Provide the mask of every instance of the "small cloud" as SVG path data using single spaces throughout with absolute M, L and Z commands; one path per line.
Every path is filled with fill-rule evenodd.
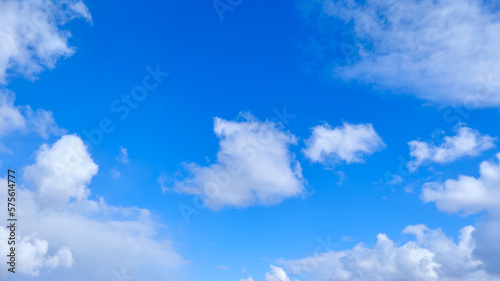
M 371 124 L 350 124 L 345 122 L 340 126 L 333 128 L 327 124 L 316 126 L 312 128 L 312 134 L 310 138 L 305 140 L 306 148 L 302 150 L 306 157 L 314 163 L 318 163 L 334 165 L 343 162 L 347 164 L 356 163 L 364 163 L 366 157 L 385 148 L 386 146 Z
M 114 179 L 119 179 L 121 176 L 120 171 L 119 171 L 116 169 L 111 169 L 109 172 L 111 177 Z
M 127 149 L 121 146 L 120 147 L 120 152 L 118 157 L 117 155 L 117 161 L 122 164 L 129 164 L 128 152 Z

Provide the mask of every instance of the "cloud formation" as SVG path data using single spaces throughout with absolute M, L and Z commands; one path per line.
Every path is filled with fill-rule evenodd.
M 314 281 L 327 280 L 350 281 L 388 281 L 392 280 L 425 281 L 433 280 L 446 281 L 491 281 L 496 279 L 483 270 L 481 261 L 474 258 L 473 253 L 475 245 L 472 236 L 475 227 L 467 226 L 461 230 L 458 244 L 449 238 L 439 229 L 430 229 L 423 225 L 410 225 L 403 230 L 403 234 L 415 237 L 402 245 L 399 245 L 384 234 L 377 235 L 377 242 L 373 249 L 360 243 L 351 249 L 343 251 L 331 251 L 298 260 L 282 261 L 283 265 L 291 275 L 299 277 L 303 280 Z
M 500 275 L 500 239 L 498 233 L 500 230 L 500 153 L 496 155 L 497 161 L 485 161 L 480 164 L 479 173 L 479 177 L 461 175 L 456 179 L 449 179 L 444 182 L 430 182 L 425 184 L 423 188 L 421 197 L 424 202 L 434 202 L 439 210 L 452 213 L 455 212 L 461 212 L 467 215 L 477 213 L 482 211 L 486 211 L 485 217 L 477 226 L 477 230 L 473 232 L 473 237 L 475 241 L 476 245 L 473 252 L 474 256 L 482 261 L 486 270 L 492 274 Z
M 324 59 L 334 61 L 334 76 L 347 80 L 352 80 L 391 90 L 396 93 L 407 93 L 429 102 L 441 105 L 464 105 L 470 107 L 500 107 L 500 70 L 497 66 L 500 62 L 500 55 L 497 50 L 500 39 L 500 16 L 498 10 L 492 7 L 490 1 L 472 0 L 443 0 L 439 1 L 427 0 L 420 1 L 374 0 L 361 1 L 349 0 L 317 0 L 312 2 L 302 1 L 307 20 L 315 25 L 319 35 L 313 38 L 315 52 Z M 336 35 L 339 25 L 347 28 L 349 32 L 343 31 Z M 335 58 L 331 53 L 344 55 L 343 59 Z
M 15 131 L 19 131 L 23 133 L 34 132 L 46 139 L 51 135 L 58 136 L 67 132 L 63 129 L 59 128 L 54 119 L 52 112 L 41 109 L 33 110 L 29 105 L 23 106 L 15 106 L 15 94 L 9 90 L 5 90 L 0 89 L 0 137 L 5 136 Z
M 243 114 L 244 121 L 229 121 L 219 118 L 214 118 L 214 131 L 219 140 L 219 149 L 216 163 L 208 166 L 203 166 L 193 163 L 186 164 L 190 176 L 176 182 L 174 189 L 179 192 L 200 196 L 208 208 L 216 210 L 226 207 L 240 208 L 255 205 L 267 205 L 276 204 L 287 198 L 302 195 L 305 191 L 300 164 L 295 160 L 295 156 L 289 151 L 289 146 L 297 143 L 296 137 L 291 134 L 280 129 L 278 124 L 268 121 L 262 122 L 248 114 Z
M 485 210 L 496 211 L 500 210 L 500 164 L 490 161 L 485 161 L 480 164 L 479 174 L 481 175 L 477 178 L 465 175 L 461 175 L 456 179 L 447 179 L 444 183 L 438 182 L 430 182 L 425 184 L 422 193 L 422 198 L 424 202 L 435 202 L 436 206 L 442 211 L 449 212 L 457 212 L 462 210 L 468 213 L 476 213 Z M 498 161 L 500 161 L 500 153 L 497 154 Z
M 103 198 L 90 199 L 91 192 L 88 186 L 98 171 L 98 167 L 94 162 L 82 140 L 74 135 L 66 135 L 51 145 L 42 145 L 35 155 L 35 163 L 26 166 L 23 172 L 24 186 L 17 188 L 17 201 L 22 205 L 18 212 L 18 216 L 23 226 L 17 231 L 22 240 L 18 250 L 20 279 L 12 280 L 24 280 L 23 274 L 39 275 L 39 280 L 54 280 L 55 275 L 61 280 L 110 280 L 113 270 L 118 271 L 124 267 L 133 272 L 146 265 L 151 266 L 148 273 L 156 277 L 143 276 L 143 280 L 157 280 L 157 277 L 185 263 L 172 247 L 170 240 L 158 240 L 154 237 L 162 226 L 152 218 L 148 210 L 135 207 L 118 207 L 107 204 Z M 6 242 L 7 232 L 2 225 L 0 233 L 0 239 Z M 0 271 L 6 271 L 5 255 L 1 259 Z M 59 267 L 67 267 L 71 270 L 60 271 Z M 5 205 L 5 197 L 0 203 Z
M 81 0 L 9 0 L 0 2 L 0 43 L 0 84 L 5 84 L 9 74 L 20 74 L 31 80 L 45 68 L 53 68 L 60 57 L 69 57 L 76 51 L 67 43 L 72 34 L 68 31 L 59 28 L 74 18 L 83 18 L 90 22 L 92 20 L 89 10 Z
M 332 129 L 328 124 L 316 126 L 312 128 L 312 135 L 309 139 L 305 140 L 306 146 L 302 153 L 313 162 L 327 164 L 334 164 L 338 162 L 344 162 L 348 164 L 353 163 L 363 163 L 366 156 L 368 156 L 386 147 L 382 139 L 376 132 L 371 124 L 350 124 L 344 121 L 343 125 Z
M 464 126 L 459 126 L 456 136 L 446 136 L 443 143 L 438 146 L 438 145 L 422 141 L 414 140 L 408 143 L 410 147 L 410 156 L 414 159 L 408 162 L 409 171 L 415 171 L 418 167 L 427 162 L 433 162 L 442 164 L 451 162 L 466 156 L 475 156 L 484 151 L 495 147 L 495 141 L 496 139 L 487 135 L 482 135 L 477 131 Z

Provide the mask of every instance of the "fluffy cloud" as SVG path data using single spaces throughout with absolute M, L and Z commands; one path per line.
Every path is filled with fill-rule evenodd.
M 200 196 L 209 208 L 216 210 L 226 206 L 241 208 L 257 204 L 267 205 L 276 204 L 287 198 L 303 194 L 304 190 L 300 164 L 296 161 L 294 156 L 289 150 L 289 146 L 297 143 L 296 137 L 289 133 L 281 130 L 278 125 L 269 121 L 261 122 L 248 114 L 244 114 L 245 121 L 229 121 L 218 118 L 214 119 L 214 132 L 220 140 L 216 163 L 203 167 L 193 163 L 186 164 L 190 176 L 175 183 L 175 191 Z
M 25 179 L 33 185 L 36 189 L 36 193 L 39 203 L 47 204 L 52 206 L 66 204 L 71 198 L 79 201 L 88 198 L 90 191 L 87 187 L 91 180 L 97 173 L 98 167 L 93 161 L 88 153 L 82 140 L 73 134 L 64 136 L 52 146 L 44 144 L 38 152 L 36 159 L 36 163 L 25 168 Z
M 411 171 L 415 171 L 419 166 L 426 162 L 447 163 L 465 156 L 474 156 L 485 150 L 495 147 L 494 143 L 495 139 L 487 135 L 482 135 L 477 131 L 467 127 L 461 126 L 455 136 L 446 136 L 443 143 L 438 146 L 437 145 L 422 141 L 414 140 L 408 143 L 410 147 L 410 154 L 414 159 L 408 163 L 408 167 Z
M 318 126 L 312 128 L 312 135 L 309 139 L 305 141 L 306 147 L 303 151 L 306 156 L 313 162 L 326 163 L 334 163 L 342 160 L 348 164 L 353 163 L 363 163 L 365 157 L 386 147 L 381 137 L 376 132 L 371 124 L 361 124 L 355 125 L 344 122 L 342 126 L 339 126 L 333 129 L 327 124 Z
M 10 91 L 0 89 L 0 137 L 17 130 L 24 132 L 35 132 L 44 138 L 46 138 L 51 135 L 60 135 L 65 133 L 65 131 L 57 126 L 53 117 L 52 112 L 41 109 L 35 110 L 37 111 L 32 110 L 30 106 L 17 106 L 14 104 L 15 100 L 15 95 Z
M 444 183 L 436 182 L 432 182 L 425 184 L 422 192 L 422 199 L 426 202 L 435 202 L 438 209 L 448 212 L 463 212 L 466 214 L 476 213 L 485 210 L 487 211 L 486 218 L 478 224 L 477 229 L 473 234 L 476 245 L 473 254 L 484 263 L 485 269 L 492 274 L 500 274 L 500 239 L 498 234 L 500 230 L 500 162 L 500 152 L 497 156 L 497 162 L 489 161 L 485 161 L 480 164 L 479 174 L 478 178 L 462 175 L 456 179 L 448 179 Z
M 271 272 L 265 274 L 265 281 L 290 281 L 290 279 L 287 275 L 285 271 L 281 268 L 276 266 L 270 265 L 271 269 Z
M 315 53 L 323 59 L 335 60 L 334 75 L 346 80 L 353 80 L 390 89 L 398 93 L 407 92 L 417 97 L 437 104 L 454 105 L 464 104 L 471 107 L 500 107 L 500 70 L 497 66 L 500 61 L 500 55 L 497 50 L 500 39 L 500 19 L 498 11 L 490 1 L 472 0 L 425 0 L 421 1 L 373 0 L 364 1 L 346 0 L 317 0 L 312 2 L 304 1 L 302 6 L 309 22 L 313 22 L 318 31 L 319 36 L 313 38 Z M 345 29 L 337 33 L 338 27 L 342 25 L 350 31 L 346 34 Z M 333 56 L 344 53 L 345 59 L 340 59 Z
M 0 2 L 0 36 L 1 40 L 0 45 L 0 84 L 4 84 L 9 73 L 19 73 L 29 78 L 33 78 L 45 68 L 53 68 L 59 57 L 68 57 L 74 53 L 74 49 L 69 46 L 68 39 L 71 35 L 69 31 L 60 30 L 60 26 L 75 18 L 83 18 L 91 22 L 91 16 L 88 9 L 82 1 L 70 0 L 7 0 Z
M 456 212 L 463 210 L 467 213 L 476 213 L 482 210 L 491 210 L 495 211 L 500 209 L 500 164 L 488 161 L 486 161 L 480 164 L 479 177 L 477 178 L 469 176 L 461 175 L 456 180 L 452 179 L 447 179 L 444 183 L 438 182 L 430 182 L 425 184 L 422 193 L 422 199 L 426 202 L 435 202 L 437 207 L 442 211 L 451 212 Z M 500 161 L 500 153 L 496 155 Z
M 39 275 L 39 280 L 59 280 L 110 280 L 113 272 L 125 268 L 131 272 L 137 271 L 143 266 L 149 266 L 148 273 L 141 276 L 141 280 L 157 280 L 158 276 L 171 273 L 172 269 L 185 263 L 172 247 L 170 241 L 155 238 L 162 225 L 152 219 L 149 211 L 135 207 L 117 207 L 107 204 L 103 198 L 89 199 L 90 191 L 88 186 L 98 169 L 81 139 L 73 135 L 66 135 L 52 145 L 42 145 L 35 157 L 35 163 L 26 167 L 22 179 L 25 186 L 18 188 L 16 200 L 19 204 L 18 216 L 23 225 L 17 230 L 22 242 L 18 247 L 19 261 L 19 272 L 32 275 Z M 6 271 L 5 255 L 1 259 L 0 271 Z M 25 280 L 22 273 L 12 280 Z M 70 267 L 70 270 L 59 270 L 60 267 Z M 7 235 L 3 226 L 0 233 Z M 5 205 L 5 198 L 2 198 L 0 204 Z
M 331 251 L 315 255 L 304 259 L 288 261 L 282 261 L 283 265 L 291 274 L 305 280 L 313 281 L 327 280 L 358 281 L 395 280 L 422 281 L 436 280 L 445 281 L 486 281 L 497 280 L 482 269 L 482 262 L 473 257 L 474 243 L 472 236 L 474 228 L 470 226 L 461 229 L 459 243 L 454 242 L 438 229 L 432 230 L 423 225 L 413 225 L 405 228 L 402 233 L 416 237 L 402 245 L 396 243 L 384 234 L 377 235 L 377 243 L 372 249 L 360 243 L 352 249 L 343 251 Z

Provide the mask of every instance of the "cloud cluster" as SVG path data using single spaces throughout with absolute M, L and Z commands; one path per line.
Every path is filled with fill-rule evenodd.
M 477 225 L 477 229 L 473 234 L 476 245 L 473 254 L 484 263 L 485 269 L 492 274 L 500 275 L 500 239 L 498 234 L 500 230 L 500 152 L 496 156 L 498 161 L 485 161 L 480 164 L 479 173 L 479 177 L 461 175 L 456 179 L 449 179 L 444 182 L 430 182 L 425 184 L 423 188 L 421 197 L 426 202 L 434 202 L 439 210 L 447 212 L 461 212 L 467 214 L 477 213 L 481 211 L 486 211 L 485 219 Z
M 343 125 L 332 129 L 328 124 L 316 126 L 312 128 L 312 135 L 309 139 L 305 140 L 306 147 L 303 151 L 306 157 L 312 161 L 325 164 L 330 163 L 335 163 L 342 161 L 348 164 L 353 163 L 360 163 L 364 162 L 364 158 L 386 147 L 381 137 L 376 132 L 371 124 L 350 124 L 344 121 Z
M 360 1 L 350 0 L 317 0 L 303 5 L 308 20 L 314 22 L 320 35 L 313 39 L 317 42 L 315 49 L 320 48 L 323 58 L 334 60 L 333 56 L 328 57 L 328 53 L 343 53 L 345 58 L 343 63 L 335 62 L 334 75 L 346 80 L 354 80 L 392 90 L 397 93 L 405 92 L 432 103 L 448 105 L 464 105 L 470 107 L 500 107 L 500 70 L 497 66 L 500 62 L 500 55 L 497 49 L 500 42 L 500 14 L 490 1 L 472 0 L 425 0 L 421 1 L 375 0 Z M 334 36 L 342 21 L 350 36 Z M 346 34 L 345 29 L 341 35 Z
M 219 139 L 219 149 L 216 163 L 206 166 L 201 166 L 193 163 L 185 164 L 191 176 L 175 182 L 175 191 L 200 196 L 210 209 L 217 210 L 226 206 L 240 208 L 258 204 L 265 205 L 276 204 L 287 198 L 298 196 L 304 193 L 304 184 L 299 163 L 295 160 L 295 156 L 289 151 L 289 146 L 297 143 L 296 137 L 291 134 L 280 129 L 278 124 L 268 121 L 263 122 L 259 121 L 249 114 L 243 114 L 244 121 L 228 121 L 216 117 L 214 121 L 214 132 Z
M 472 236 L 474 229 L 471 225 L 460 230 L 460 238 L 457 244 L 438 229 L 432 230 L 423 225 L 410 225 L 403 230 L 403 234 L 415 237 L 402 245 L 399 245 L 384 234 L 377 235 L 377 244 L 371 248 L 360 243 L 350 250 L 340 251 L 330 251 L 300 260 L 282 261 L 283 266 L 287 269 L 292 276 L 297 276 L 303 280 L 314 281 L 327 280 L 350 281 L 388 281 L 392 280 L 425 281 L 433 280 L 446 281 L 488 281 L 496 280 L 482 269 L 482 262 L 474 258 L 473 253 L 475 245 Z
M 53 280 L 54 276 L 45 274 L 60 267 L 72 267 L 67 271 L 57 271 L 57 276 L 63 280 L 110 280 L 112 271 L 124 268 L 133 271 L 144 265 L 150 266 L 150 272 L 163 272 L 185 263 L 172 247 L 170 241 L 154 239 L 161 225 L 151 219 L 150 211 L 134 207 L 117 207 L 109 205 L 101 198 L 94 200 L 90 199 L 90 190 L 88 186 L 98 170 L 82 140 L 74 135 L 66 135 L 52 145 L 42 145 L 36 154 L 35 163 L 24 168 L 25 187 L 18 187 L 17 197 L 20 207 L 17 215 L 23 226 L 17 231 L 21 238 L 21 243 L 18 247 L 19 259 L 19 271 L 25 274 L 40 275 L 40 280 Z M 6 230 L 3 226 L 0 234 L 2 241 L 6 239 Z M 5 255 L 0 266 L 1 271 L 6 271 Z M 5 199 L 0 203 L 5 206 Z
M 45 68 L 53 68 L 60 57 L 68 57 L 74 53 L 74 49 L 69 46 L 68 40 L 71 36 L 69 31 L 63 30 L 59 28 L 72 19 L 81 18 L 91 21 L 91 16 L 88 9 L 82 1 L 78 0 L 8 0 L 0 2 L 0 43 L 0 84 L 5 84 L 9 73 L 19 73 L 31 80 Z
M 426 162 L 447 163 L 466 156 L 475 156 L 484 151 L 495 147 L 495 138 L 486 135 L 482 135 L 477 131 L 461 125 L 458 129 L 456 136 L 446 136 L 442 144 L 438 145 L 422 141 L 414 140 L 408 143 L 410 147 L 410 155 L 413 159 L 408 164 L 409 171 L 415 171 L 418 167 Z

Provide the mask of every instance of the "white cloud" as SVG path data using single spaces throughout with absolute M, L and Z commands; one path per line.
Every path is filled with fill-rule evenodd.
M 342 126 L 339 126 L 333 129 L 327 124 L 318 126 L 312 128 L 312 135 L 307 141 L 305 139 L 306 147 L 303 151 L 307 158 L 314 162 L 324 163 L 343 161 L 348 164 L 353 163 L 363 163 L 365 157 L 386 147 L 382 139 L 376 132 L 371 124 L 359 124 L 355 125 L 344 122 Z
M 175 183 L 175 191 L 201 196 L 205 204 L 211 209 L 217 210 L 225 206 L 240 208 L 258 204 L 263 205 L 276 204 L 287 198 L 304 194 L 304 188 L 300 165 L 295 159 L 294 155 L 289 150 L 289 146 L 297 143 L 296 137 L 289 133 L 281 130 L 278 125 L 269 121 L 261 122 L 248 114 L 242 115 L 247 120 L 237 121 L 228 121 L 218 118 L 214 119 L 214 131 L 219 139 L 219 149 L 216 163 L 208 166 L 201 166 L 192 163 L 186 165 L 191 176 Z
M 65 133 L 65 130 L 58 127 L 54 119 L 51 111 L 46 111 L 42 109 L 32 110 L 30 106 L 17 106 L 14 104 L 15 100 L 15 94 L 10 91 L 0 89 L 0 137 L 8 134 L 14 131 L 29 132 L 34 132 L 47 139 L 51 135 L 61 135 Z
M 6 83 L 6 79 L 10 73 L 20 73 L 28 78 L 32 79 L 45 68 L 53 68 L 60 57 L 69 57 L 75 52 L 73 48 L 69 46 L 68 39 L 72 36 L 69 31 L 59 29 L 65 23 L 75 18 L 83 18 L 91 22 L 91 16 L 88 9 L 82 1 L 70 0 L 8 0 L 0 2 L 0 41 L 0 84 Z
M 0 90 L 0 135 L 4 135 L 9 132 L 15 130 L 21 129 L 25 127 L 26 123 L 25 119 L 22 114 L 18 108 L 14 106 L 15 96 L 12 92 L 8 91 L 4 91 Z
M 298 260 L 286 261 L 280 261 L 292 275 L 308 281 L 334 280 L 351 281 L 389 281 L 393 280 L 424 281 L 434 280 L 445 281 L 487 281 L 498 280 L 486 273 L 482 268 L 482 262 L 473 257 L 474 243 L 472 235 L 475 229 L 471 226 L 463 228 L 460 233 L 460 239 L 457 244 L 438 229 L 432 230 L 423 225 L 413 225 L 405 228 L 402 233 L 416 237 L 400 246 L 384 234 L 377 235 L 377 243 L 373 248 L 367 247 L 361 243 L 351 249 L 343 251 L 331 251 Z
M 422 193 L 422 199 L 426 202 L 435 202 L 437 207 L 442 211 L 451 212 L 457 212 L 462 210 L 468 213 L 476 213 L 483 210 L 500 210 L 500 164 L 488 161 L 481 163 L 479 172 L 480 176 L 477 178 L 463 175 L 459 176 L 457 180 L 449 179 L 443 183 L 437 182 L 430 182 L 425 184 Z M 496 157 L 500 160 L 500 152 Z
M 59 128 L 56 123 L 53 116 L 52 112 L 41 109 L 37 109 L 36 111 L 32 110 L 30 106 L 24 106 L 24 114 L 27 121 L 27 130 L 30 131 L 35 132 L 41 136 L 46 139 L 51 135 L 58 136 L 65 134 L 66 130 Z
M 117 207 L 109 205 L 101 197 L 96 200 L 89 199 L 90 191 L 88 186 L 98 169 L 81 139 L 73 135 L 66 135 L 52 145 L 42 145 L 35 158 L 37 162 L 25 168 L 22 182 L 27 185 L 18 188 L 16 201 L 21 205 L 18 211 L 18 217 L 22 224 L 18 231 L 19 237 L 26 237 L 26 243 L 19 245 L 18 252 L 23 259 L 19 264 L 19 272 L 34 275 L 39 274 L 39 280 L 54 280 L 54 274 L 61 280 L 95 280 L 102 279 L 109 280 L 113 277 L 111 272 L 127 267 L 127 271 L 136 272 L 147 265 L 149 271 L 141 276 L 141 280 L 158 280 L 158 276 L 172 273 L 173 268 L 186 263 L 172 247 L 172 242 L 155 238 L 162 225 L 152 219 L 149 210 L 133 207 Z M 0 259 L 0 272 L 6 271 L 5 254 Z M 6 198 L 0 198 L 0 204 L 5 205 Z M 71 267 L 61 272 L 58 267 Z M 4 226 L 0 232 L 5 234 Z M 22 273 L 19 278 L 24 278 Z
M 319 35 L 313 39 L 316 52 L 323 60 L 328 58 L 335 60 L 334 55 L 344 53 L 348 63 L 334 62 L 334 76 L 349 80 L 356 80 L 360 82 L 390 89 L 397 93 L 406 92 L 433 103 L 449 105 L 457 105 L 464 104 L 471 107 L 500 107 L 500 101 L 500 54 L 497 49 L 500 42 L 500 18 L 498 10 L 491 6 L 490 1 L 472 0 L 448 0 L 436 1 L 430 0 L 416 1 L 380 0 L 357 1 L 353 0 L 318 0 L 313 2 L 305 1 L 303 6 L 308 20 L 314 22 Z M 342 22 L 344 22 L 342 35 L 335 34 Z M 350 36 L 346 36 L 345 27 L 350 31 Z
M 422 199 L 426 202 L 434 202 L 439 210 L 447 212 L 463 212 L 467 214 L 477 213 L 486 210 L 487 212 L 486 217 L 482 222 L 478 223 L 477 230 L 472 234 L 476 244 L 473 254 L 484 263 L 485 269 L 492 274 L 500 274 L 500 237 L 498 234 L 500 230 L 500 152 L 497 155 L 497 162 L 489 161 L 485 161 L 480 164 L 479 177 L 475 177 L 462 175 L 456 179 L 448 179 L 444 183 L 438 182 L 425 183 L 422 193 Z
M 265 281 L 290 281 L 290 279 L 287 275 L 285 271 L 280 267 L 270 265 L 271 269 L 271 272 L 265 274 Z
M 70 199 L 83 200 L 88 198 L 90 191 L 87 187 L 91 180 L 97 173 L 98 167 L 93 161 L 88 153 L 82 140 L 73 134 L 64 136 L 52 146 L 44 144 L 38 152 L 36 158 L 36 163 L 25 168 L 25 179 L 29 181 L 36 189 L 36 193 L 39 201 L 45 204 L 54 205 L 66 204 Z
M 17 251 L 17 263 L 22 265 L 15 268 L 17 269 L 16 274 L 23 274 L 27 275 L 38 276 L 41 270 L 48 270 L 55 269 L 60 266 L 65 267 L 71 267 L 74 263 L 71 251 L 67 248 L 63 247 L 61 248 L 51 256 L 48 254 L 49 248 L 48 242 L 35 236 L 25 236 L 23 237 L 17 237 L 17 241 L 16 245 Z M 5 228 L 1 227 L 0 230 L 0 238 L 5 242 L 9 236 L 9 232 Z M 2 253 L 10 253 L 9 246 L 5 243 L 1 243 L 0 246 Z
M 251 276 L 247 277 L 249 278 L 244 279 L 240 279 L 240 281 L 254 281 L 253 277 Z
M 412 156 L 414 160 L 408 162 L 408 167 L 411 171 L 415 171 L 418 167 L 426 162 L 447 163 L 456 160 L 465 156 L 475 156 L 484 151 L 495 147 L 494 143 L 496 139 L 487 135 L 482 135 L 477 131 L 467 127 L 459 126 L 456 136 L 446 136 L 443 143 L 438 146 L 434 144 L 422 141 L 414 140 L 408 143 L 410 147 L 410 156 Z

